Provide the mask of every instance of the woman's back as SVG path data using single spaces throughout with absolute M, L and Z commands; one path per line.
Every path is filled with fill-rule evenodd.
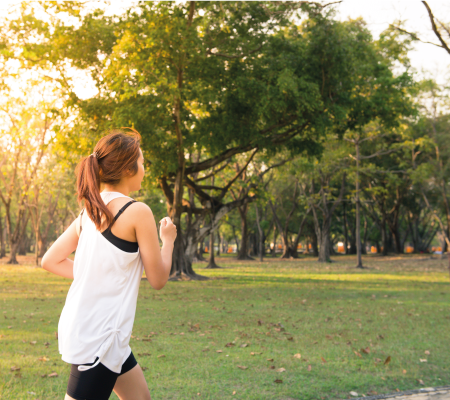
M 116 208 L 126 210 L 125 206 L 130 202 L 130 198 L 118 192 L 102 192 L 101 196 L 105 204 L 117 199 L 111 210 L 117 218 L 109 233 L 107 229 L 100 232 L 90 218 L 83 217 L 77 250 L 74 261 L 74 280 L 70 288 L 58 327 L 59 335 L 59 349 L 64 361 L 74 364 L 84 364 L 93 362 L 99 356 L 97 363 L 101 362 L 113 371 L 119 373 L 122 365 L 131 352 L 129 344 L 135 313 L 139 285 L 143 271 L 143 266 L 137 244 L 134 252 L 129 247 L 134 242 L 127 227 L 125 211 L 117 216 Z M 80 370 L 91 368 L 80 366 Z

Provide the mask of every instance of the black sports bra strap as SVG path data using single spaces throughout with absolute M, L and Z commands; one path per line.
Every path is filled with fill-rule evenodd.
M 131 200 L 131 201 L 125 204 L 117 213 L 114 218 L 112 223 L 111 224 L 109 228 L 110 228 L 117 219 L 124 211 L 128 206 L 137 201 L 135 200 Z

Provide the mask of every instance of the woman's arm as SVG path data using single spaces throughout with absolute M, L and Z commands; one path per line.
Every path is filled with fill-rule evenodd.
M 77 232 L 76 225 L 79 218 L 76 218 L 68 228 L 53 244 L 44 255 L 41 261 L 41 266 L 46 270 L 62 277 L 73 279 L 73 261 L 66 257 L 76 250 L 79 238 Z

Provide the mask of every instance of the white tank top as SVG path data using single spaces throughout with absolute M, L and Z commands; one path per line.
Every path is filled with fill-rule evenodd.
M 105 238 L 88 216 L 83 222 L 73 266 L 74 279 L 71 285 L 59 320 L 58 331 L 59 352 L 63 361 L 73 364 L 93 363 L 96 357 L 100 358 L 91 366 L 79 365 L 78 370 L 83 371 L 95 367 L 100 362 L 115 373 L 120 373 L 122 365 L 131 353 L 129 343 L 134 321 L 139 286 L 144 269 L 139 250 L 133 253 L 123 251 Z M 102 192 L 101 196 L 105 204 L 118 197 L 128 197 L 119 192 Z

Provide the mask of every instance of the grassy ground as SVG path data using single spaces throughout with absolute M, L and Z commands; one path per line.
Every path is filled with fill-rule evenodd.
M 450 383 L 448 348 L 450 321 L 450 287 L 446 260 L 410 256 L 364 259 L 369 270 L 355 271 L 353 257 L 340 256 L 331 264 L 319 264 L 310 258 L 293 261 L 278 260 L 238 262 L 229 258 L 217 258 L 218 264 L 226 267 L 219 270 L 203 270 L 205 264 L 196 263 L 195 270 L 213 279 L 197 282 L 169 282 L 163 290 L 155 292 L 145 280 L 141 285 L 133 334 L 130 345 L 145 374 L 153 399 L 347 399 L 351 390 L 365 396 L 428 386 L 442 386 Z M 70 366 L 60 359 L 55 333 L 70 281 L 29 265 L 9 266 L 2 264 L 0 268 L 0 333 L 0 399 L 63 399 Z

